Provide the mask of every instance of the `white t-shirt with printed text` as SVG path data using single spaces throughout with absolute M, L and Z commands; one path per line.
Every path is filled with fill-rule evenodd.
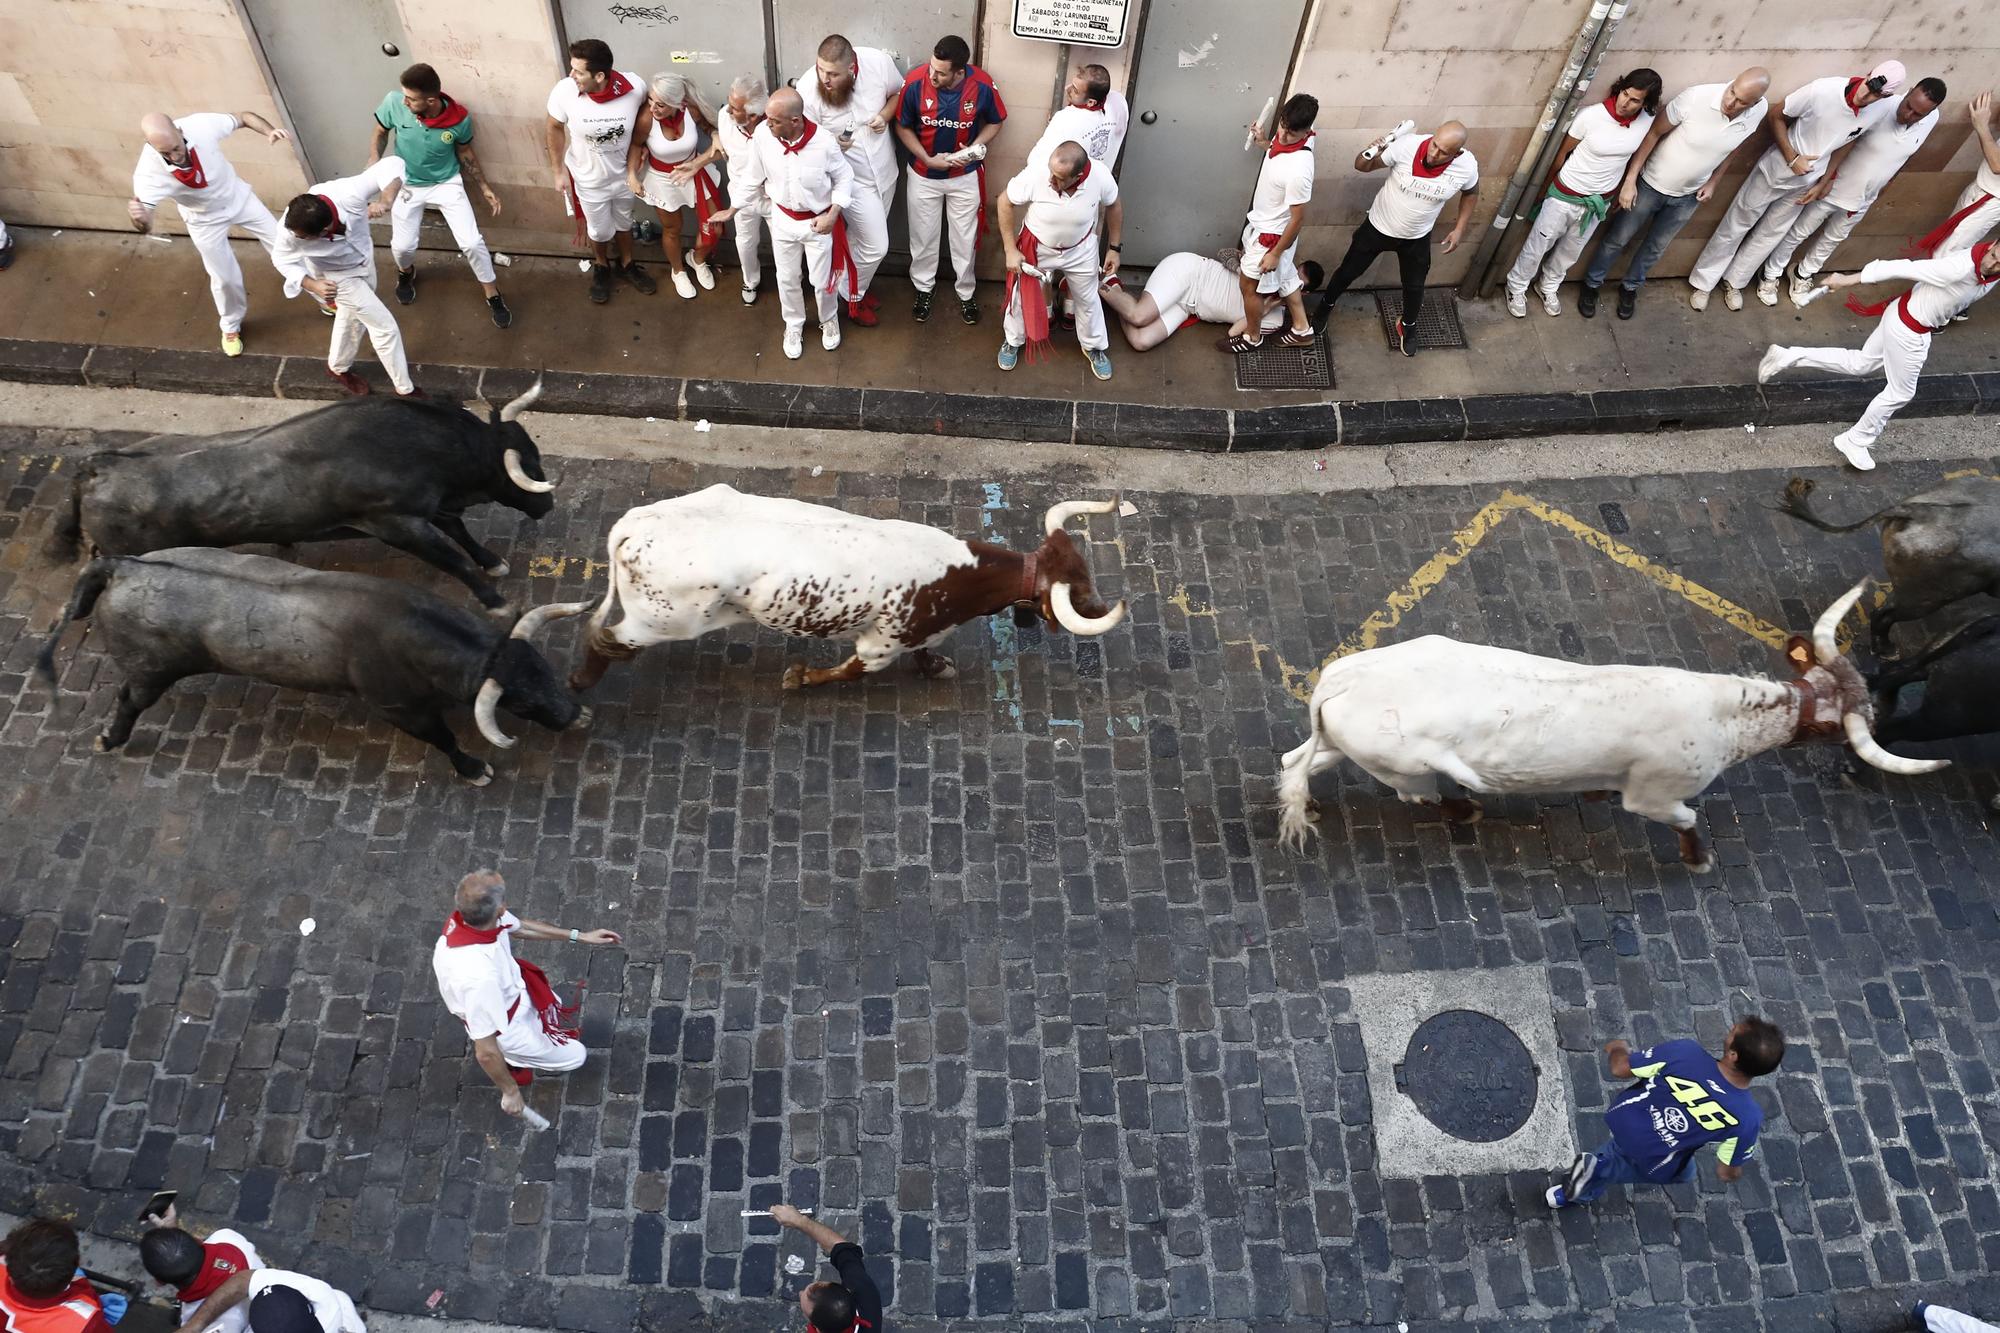
M 1389 144 L 1380 157 L 1388 166 L 1389 178 L 1378 192 L 1366 215 L 1370 224 L 1383 235 L 1399 239 L 1413 239 L 1431 234 L 1445 205 L 1464 192 L 1476 188 L 1479 177 L 1477 160 L 1470 150 L 1461 151 L 1437 176 L 1421 176 L 1413 169 L 1419 153 L 1431 143 L 1430 136 L 1405 135 Z
M 646 85 L 638 73 L 620 72 L 631 85 L 629 92 L 609 102 L 596 102 L 579 91 L 573 79 L 565 77 L 552 88 L 547 101 L 547 116 L 567 126 L 568 134 L 564 160 L 578 188 L 600 191 L 623 185 L 627 179 L 627 156 L 636 122 L 646 100 Z

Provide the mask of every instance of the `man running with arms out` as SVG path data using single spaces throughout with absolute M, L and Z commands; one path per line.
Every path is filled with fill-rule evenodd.
M 402 337 L 393 314 L 376 293 L 376 264 L 370 229 L 370 220 L 386 214 L 403 187 L 404 163 L 397 157 L 380 158 L 358 176 L 318 183 L 290 201 L 284 215 L 284 232 L 271 258 L 284 280 L 288 300 L 306 291 L 334 314 L 327 373 L 353 395 L 367 395 L 371 387 L 351 370 L 365 330 L 399 396 L 424 397 L 410 379 Z
M 429 64 L 417 63 L 402 71 L 398 90 L 386 94 L 376 112 L 369 164 L 387 155 L 400 157 L 405 165 L 405 187 L 391 208 L 391 254 L 398 271 L 396 298 L 405 306 L 415 301 L 415 256 L 424 212 L 433 208 L 441 212 L 461 253 L 482 288 L 494 324 L 503 330 L 511 325 L 511 312 L 499 292 L 489 249 L 481 234 L 466 188 L 468 178 L 478 189 L 493 218 L 502 212 L 500 199 L 485 179 L 472 144 L 475 129 L 468 109 L 442 92 L 439 76 Z
M 828 1261 L 840 1278 L 838 1282 L 814 1282 L 800 1291 L 799 1305 L 814 1333 L 881 1333 L 883 1326 L 882 1302 L 878 1287 L 866 1271 L 863 1249 L 788 1205 L 778 1204 L 769 1210 L 772 1220 L 787 1228 L 800 1231 L 826 1252 Z
M 1672 1184 L 1693 1180 L 1698 1152 L 1710 1143 L 1717 1145 L 1718 1179 L 1726 1183 L 1741 1178 L 1742 1164 L 1753 1153 L 1763 1114 L 1748 1090 L 1752 1081 L 1778 1068 L 1786 1045 L 1778 1026 L 1751 1015 L 1730 1029 L 1721 1060 L 1711 1057 L 1697 1041 L 1667 1041 L 1635 1053 L 1622 1038 L 1605 1044 L 1611 1077 L 1642 1079 L 1619 1095 L 1604 1116 L 1610 1137 L 1595 1151 L 1578 1154 L 1565 1181 L 1546 1190 L 1545 1199 L 1555 1209 L 1593 1202 L 1612 1184 Z
M 1103 304 L 1120 320 L 1128 346 L 1141 353 L 1159 345 L 1190 320 L 1226 325 L 1231 339 L 1247 329 L 1240 276 L 1235 268 L 1193 252 L 1178 252 L 1164 257 L 1151 272 L 1140 296 L 1127 294 L 1116 274 L 1106 277 L 1100 294 Z M 1274 292 L 1258 296 L 1261 332 L 1268 334 L 1286 326 L 1285 299 Z M 1325 278 L 1320 265 L 1308 259 L 1296 267 L 1302 283 L 1299 296 L 1317 291 Z

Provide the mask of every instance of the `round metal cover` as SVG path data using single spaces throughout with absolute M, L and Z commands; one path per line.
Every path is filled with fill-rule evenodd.
M 1536 1103 L 1539 1074 L 1525 1045 L 1505 1024 L 1486 1014 L 1464 1009 L 1445 1011 L 1426 1020 L 1416 1030 L 1395 1073 L 1397 1085 L 1431 1123 L 1460 1140 L 1494 1143 L 1516 1132 L 1529 1120 Z

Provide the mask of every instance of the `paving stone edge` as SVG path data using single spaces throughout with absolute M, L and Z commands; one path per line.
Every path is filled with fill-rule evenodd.
M 582 372 L 554 372 L 542 404 L 545 410 L 766 426 L 941 434 L 974 438 L 1206 452 L 1270 451 L 1460 441 L 1493 441 L 1542 436 L 1845 422 L 1876 390 L 1866 381 L 1834 379 L 1801 383 L 1681 386 L 1564 393 L 1515 393 L 1226 408 L 1127 403 Z M 157 389 L 293 399 L 330 399 L 340 396 L 316 358 L 89 344 L 0 339 L 0 381 Z M 1926 375 L 1904 415 L 2000 414 L 2000 371 Z M 525 370 L 417 363 L 411 373 L 434 394 L 469 397 L 516 393 L 533 375 Z M 356 369 L 380 391 L 389 388 L 378 366 L 364 361 Z

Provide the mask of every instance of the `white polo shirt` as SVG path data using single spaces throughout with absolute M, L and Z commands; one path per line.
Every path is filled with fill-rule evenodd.
M 808 119 L 801 137 L 806 142 L 789 147 L 776 137 L 768 121 L 759 124 L 753 134 L 740 172 L 732 173 L 731 196 L 734 205 L 754 208 L 767 198 L 777 209 L 818 215 L 834 204 L 846 209 L 853 204 L 854 175 L 848 158 L 831 135 Z
M 564 77 L 552 89 L 547 100 L 547 116 L 567 126 L 568 136 L 563 160 L 578 188 L 601 192 L 627 182 L 627 156 L 638 116 L 646 100 L 646 85 L 638 73 L 620 72 L 631 86 L 628 92 L 608 102 L 596 102 L 579 91 L 573 79 Z
M 1056 110 L 1042 134 L 1027 155 L 1027 165 L 1032 168 L 1044 168 L 1048 157 L 1063 142 L 1077 142 L 1091 159 L 1107 170 L 1115 165 L 1129 126 L 1129 105 L 1123 94 L 1115 90 L 1109 92 L 1101 109 L 1088 109 L 1080 106 L 1066 105 Z
M 313 185 L 306 193 L 322 196 L 333 205 L 342 229 L 336 236 L 300 237 L 282 227 L 271 258 L 285 279 L 285 294 L 289 298 L 299 295 L 302 279 L 307 276 L 324 279 L 367 278 L 373 273 L 373 252 L 368 208 L 392 182 L 404 177 L 406 167 L 401 157 L 385 156 L 358 175 Z
M 1653 115 L 1641 110 L 1629 124 L 1622 124 L 1600 101 L 1576 113 L 1567 134 L 1579 142 L 1559 171 L 1559 180 L 1571 194 L 1602 195 L 1615 191 L 1631 159 L 1654 121 Z
M 1246 216 L 1247 223 L 1258 233 L 1282 233 L 1289 224 L 1291 207 L 1310 202 L 1315 170 L 1315 155 L 1312 144 L 1273 156 L 1267 151 L 1261 164 L 1251 206 Z
M 1413 239 L 1431 234 L 1445 205 L 1464 192 L 1476 188 L 1479 177 L 1477 160 L 1470 150 L 1461 151 L 1437 176 L 1419 175 L 1414 167 L 1419 153 L 1431 143 L 1431 136 L 1407 135 L 1392 142 L 1380 155 L 1389 168 L 1389 177 L 1378 192 L 1366 215 L 1370 224 L 1383 235 L 1399 239 Z
M 847 104 L 836 108 L 825 100 L 820 90 L 816 64 L 798 78 L 795 87 L 803 102 L 805 116 L 820 126 L 821 131 L 836 141 L 843 131 L 852 130 L 852 139 L 845 153 L 856 180 L 878 190 L 886 183 L 893 185 L 898 175 L 894 132 L 895 108 L 885 119 L 887 128 L 878 133 L 865 126 L 903 86 L 905 80 L 894 59 L 884 50 L 855 46 L 857 73 Z
M 1023 224 L 1046 251 L 1066 250 L 1085 240 L 1097 225 L 1100 209 L 1116 202 L 1119 196 L 1117 184 L 1107 166 L 1093 162 L 1083 180 L 1069 194 L 1057 194 L 1046 169 L 1025 168 L 1008 183 L 1006 194 L 1016 206 L 1027 206 Z
M 1940 121 L 1940 109 L 1934 109 L 1912 125 L 1903 125 L 1893 116 L 1865 133 L 1848 154 L 1825 198 L 1836 207 L 1852 212 L 1871 207 L 1885 186 L 1929 137 Z
M 510 933 L 521 925 L 518 917 L 504 909 L 498 923 L 500 935 L 493 943 L 450 946 L 442 933 L 434 945 L 433 966 L 440 994 L 448 1010 L 461 1019 L 473 1040 L 497 1035 L 507 1028 L 513 1008 L 524 1000 L 525 990 L 518 963 L 511 952 Z
M 1951 319 L 2000 285 L 2000 278 L 1984 279 L 1977 272 L 1977 263 L 1971 250 L 1962 250 L 1927 260 L 1874 260 L 1865 265 L 1859 274 L 1863 285 L 1902 279 L 1914 284 L 1902 298 L 1911 317 L 1933 330 L 1944 328 Z
M 264 1268 L 251 1273 L 249 1284 L 249 1299 L 253 1301 L 262 1292 L 274 1286 L 291 1287 L 307 1298 L 324 1333 L 366 1333 L 365 1326 L 348 1295 L 315 1278 L 289 1271 Z
M 186 217 L 197 217 L 210 210 L 231 215 L 246 186 L 222 151 L 221 142 L 242 126 L 235 116 L 223 113 L 196 113 L 174 120 L 194 157 L 183 173 L 191 179 L 184 180 L 174 174 L 176 170 L 151 144 L 143 146 L 133 175 L 133 195 L 149 209 L 171 199 Z
M 1814 182 L 1828 169 L 1832 152 L 1893 116 L 1900 99 L 1885 96 L 1856 112 L 1845 99 L 1850 82 L 1849 76 L 1831 76 L 1810 82 L 1786 96 L 1781 109 L 1783 115 L 1797 118 L 1789 132 L 1795 153 L 1816 158 L 1810 171 L 1796 176 L 1776 143 L 1759 158 L 1756 168 L 1771 185 L 1796 185 Z
M 1641 179 L 1653 189 L 1668 197 L 1681 197 L 1695 192 L 1707 181 L 1719 164 L 1759 128 L 1770 107 L 1763 97 L 1733 118 L 1723 114 L 1722 105 L 1729 83 L 1694 85 L 1677 94 L 1665 108 L 1666 118 L 1674 128 L 1657 143 L 1641 171 Z

